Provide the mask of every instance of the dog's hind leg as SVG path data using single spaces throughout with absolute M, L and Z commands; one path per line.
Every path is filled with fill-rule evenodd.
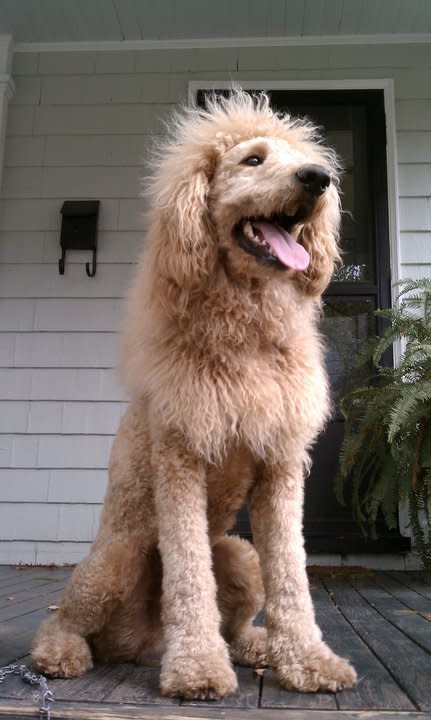
M 245 540 L 235 536 L 225 536 L 218 541 L 213 548 L 213 562 L 217 585 L 217 599 L 222 621 L 222 633 L 229 645 L 231 658 L 237 664 L 255 667 L 261 667 L 267 665 L 267 630 L 263 627 L 254 626 L 252 622 L 264 603 L 264 595 L 259 558 L 252 545 Z
M 103 545 L 98 545 L 91 551 L 90 555 L 77 566 L 67 586 L 58 611 L 40 625 L 33 642 L 32 656 L 38 668 L 49 675 L 68 678 L 81 676 L 92 667 L 92 656 L 87 638 L 100 632 L 108 621 L 114 608 L 135 583 L 139 565 L 141 543 L 132 536 L 114 536 L 110 542 Z

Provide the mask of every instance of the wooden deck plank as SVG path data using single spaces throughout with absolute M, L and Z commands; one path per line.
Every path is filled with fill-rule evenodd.
M 69 567 L 65 568 L 61 567 L 54 568 L 38 567 L 20 567 L 0 566 L 0 572 L 3 568 L 4 571 L 0 573 L 0 592 L 3 588 L 13 584 L 24 584 L 27 582 L 31 582 L 42 579 L 47 581 L 51 580 L 55 582 L 68 579 L 74 569 Z
M 238 680 L 238 690 L 233 694 L 218 701 L 182 701 L 181 704 L 187 713 L 187 708 L 194 706 L 201 707 L 212 706 L 210 707 L 237 708 L 248 709 L 253 708 L 257 708 L 259 703 L 261 679 L 252 668 L 242 667 L 236 666 L 235 669 Z
M 316 616 L 322 630 L 324 639 L 335 652 L 350 659 L 356 670 L 359 678 L 357 684 L 350 688 L 338 693 L 336 697 L 338 705 L 341 710 L 353 709 L 396 710 L 414 710 L 415 706 L 397 684 L 387 670 L 349 624 L 328 594 L 322 585 L 311 592 L 314 599 L 316 611 Z
M 308 709 L 314 712 L 320 709 L 330 710 L 333 715 L 337 710 L 337 706 L 334 694 L 324 693 L 304 693 L 289 691 L 281 687 L 272 670 L 269 669 L 264 672 L 260 707 L 266 711 L 269 709 L 282 709 L 289 710 Z
M 403 603 L 405 606 L 418 612 L 425 618 L 431 620 L 431 600 L 405 585 L 400 582 L 387 573 L 379 572 L 375 576 L 376 584 Z
M 53 693 L 55 698 L 59 700 L 67 700 L 79 702 L 100 702 L 127 676 L 132 666 L 125 664 L 107 665 L 97 665 L 90 671 L 85 674 L 83 678 L 69 679 L 53 679 L 49 681 L 49 687 Z
M 2 611 L 11 608 L 17 608 L 19 611 L 19 606 L 25 603 L 28 603 L 29 599 L 33 600 L 54 593 L 58 594 L 59 592 L 63 593 L 65 585 L 60 583 L 49 583 L 37 587 L 27 586 L 16 592 L 12 595 L 8 595 L 0 599 L 0 620 L 2 619 L 1 615 Z
M 49 588 L 54 589 L 58 587 L 64 587 L 64 582 L 59 580 L 37 579 L 39 580 L 27 581 L 23 581 L 20 583 L 15 583 L 0 589 L 0 606 L 3 606 L 8 598 L 12 596 L 15 599 L 23 597 L 27 594 L 33 594 L 33 591 L 40 590 L 43 588 Z
M 100 666 L 81 680 L 51 680 L 57 700 L 53 708 L 55 720 L 123 720 L 137 718 L 152 720 L 174 718 L 240 718 L 247 711 L 247 720 L 282 717 L 298 720 L 375 720 L 376 716 L 385 720 L 431 720 L 431 685 L 431 656 L 424 648 L 424 636 L 429 651 L 428 633 L 418 632 L 416 623 L 419 619 L 421 630 L 430 628 L 431 624 L 425 619 L 429 602 L 427 586 L 417 576 L 407 575 L 404 582 L 388 573 L 377 573 L 376 584 L 359 575 L 358 592 L 350 586 L 346 577 L 324 579 L 327 588 L 335 593 L 337 608 L 318 579 L 312 577 L 313 593 L 317 617 L 325 638 L 337 653 L 350 657 L 361 679 L 356 687 L 334 695 L 322 693 L 314 694 L 291 693 L 281 689 L 272 672 L 265 671 L 262 686 L 262 708 L 258 707 L 260 678 L 247 668 L 239 668 L 240 691 L 237 695 L 215 703 L 180 703 L 161 697 L 159 689 L 159 669 L 130 665 Z M 34 632 L 40 621 L 49 614 L 48 605 L 55 603 L 71 570 L 58 569 L 37 568 L 38 572 L 20 571 L 8 568 L 0 574 L 3 587 L 15 586 L 19 600 L 11 617 L 3 618 L 0 614 L 0 666 L 20 656 L 28 664 L 28 652 Z M 35 716 L 35 705 L 32 700 L 33 689 L 17 677 L 0 686 L 0 717 L 16 720 Z M 423 612 L 400 612 L 397 616 L 401 624 L 395 625 L 389 615 L 404 609 Z M 13 606 L 6 604 L 0 611 L 8 615 Z M 48 576 L 45 594 L 40 583 Z M 415 712 L 413 701 L 426 712 Z M 385 578 L 388 587 L 381 587 Z
M 329 578 L 325 578 L 325 584 L 334 595 L 335 600 L 340 610 L 358 634 L 371 649 L 385 666 L 414 703 L 422 710 L 431 710 L 430 680 L 431 676 L 431 656 L 413 641 L 392 625 L 373 608 L 367 602 L 359 593 L 342 581 Z
M 12 640 L 6 639 L 6 642 L 1 641 L 0 650 L 0 666 L 14 663 L 21 658 L 29 653 L 30 650 L 33 633 L 27 633 Z M 0 688 L 0 697 L 1 695 L 1 686 Z
M 373 711 L 338 711 L 335 716 L 333 710 L 276 710 L 259 710 L 250 709 L 246 711 L 233 709 L 211 708 L 202 708 L 189 707 L 186 712 L 184 707 L 160 707 L 125 705 L 108 706 L 94 703 L 92 705 L 60 702 L 55 707 L 55 717 L 51 720 L 179 720 L 231 720 L 286 720 L 343 720 L 431 720 L 431 713 L 409 712 L 390 712 L 377 714 Z M 4 701 L 0 706 L 0 716 L 12 720 L 27 720 L 36 717 L 35 704 L 27 702 L 21 704 L 18 711 L 12 701 Z
M 428 652 L 431 653 L 431 622 L 423 617 L 414 609 L 408 607 L 374 583 L 364 580 L 359 580 L 355 582 L 355 587 L 358 591 L 370 604 L 373 607 L 390 622 Z
M 62 595 L 63 587 L 59 586 L 54 589 L 52 587 L 44 593 L 20 602 L 11 602 L 8 606 L 0 608 L 0 623 L 40 609 L 44 607 L 47 608 L 53 604 L 57 604 Z
M 179 705 L 179 700 L 168 698 L 161 695 L 159 684 L 160 669 L 154 667 L 150 668 L 139 666 L 129 665 L 127 673 L 117 686 L 105 695 L 104 700 L 105 703 L 126 703 L 152 705 L 163 705 L 174 706 Z
M 426 582 L 422 574 L 413 572 L 408 572 L 390 571 L 388 574 L 403 585 L 415 591 L 426 598 L 431 599 L 431 583 L 427 580 Z

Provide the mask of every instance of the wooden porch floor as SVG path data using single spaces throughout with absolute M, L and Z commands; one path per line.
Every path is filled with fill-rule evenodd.
M 383 717 L 389 720 L 409 718 L 431 719 L 431 586 L 416 573 L 380 572 L 343 569 L 314 570 L 310 572 L 313 598 L 319 623 L 327 640 L 335 651 L 349 657 L 357 669 L 360 680 L 354 688 L 335 694 L 302 694 L 281 689 L 268 669 L 261 676 L 249 668 L 237 668 L 240 688 L 237 694 L 218 702 L 178 702 L 161 697 L 158 687 L 158 670 L 130 665 L 99 666 L 80 680 L 50 680 L 49 686 L 55 697 L 51 712 L 53 720 L 151 718 L 238 718 L 244 716 L 251 720 L 258 718 L 294 718 L 300 720 L 341 720 Z M 39 622 L 50 613 L 49 607 L 58 602 L 71 568 L 12 568 L 0 566 L 0 666 L 13 662 L 29 663 L 28 653 L 34 631 Z M 16 676 L 8 676 L 0 686 L 0 717 L 18 719 L 39 717 L 34 689 Z

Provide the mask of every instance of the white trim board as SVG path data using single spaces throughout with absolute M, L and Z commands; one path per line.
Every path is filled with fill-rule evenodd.
M 307 46 L 352 45 L 376 45 L 383 44 L 387 45 L 408 44 L 431 44 L 431 33 L 419 33 L 403 34 L 394 34 L 356 35 L 299 36 L 253 37 L 190 38 L 154 39 L 96 41 L 36 42 L 20 42 L 15 45 L 15 52 L 59 52 L 141 50 L 217 48 L 268 47 Z
M 9 35 L 0 35 L 0 188 L 3 171 L 3 162 L 5 145 L 8 108 L 9 102 L 15 90 L 15 86 L 11 76 L 11 71 L 13 48 L 12 37 Z
M 376 79 L 315 80 L 285 81 L 260 80 L 254 81 L 237 79 L 233 82 L 222 80 L 194 80 L 188 82 L 188 95 L 189 103 L 195 102 L 197 91 L 201 89 L 227 89 L 240 86 L 245 89 L 254 90 L 348 90 L 382 89 L 384 93 L 384 100 L 387 142 L 386 152 L 388 187 L 388 213 L 391 281 L 392 285 L 401 279 L 401 263 L 398 196 L 397 160 L 394 83 L 393 79 L 388 78 Z M 394 361 L 398 362 L 400 349 L 395 346 L 394 351 L 395 356 Z M 393 290 L 392 301 L 395 305 L 396 294 Z

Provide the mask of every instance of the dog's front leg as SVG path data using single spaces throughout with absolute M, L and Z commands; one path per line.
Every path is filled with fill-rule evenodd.
M 166 651 L 162 659 L 161 676 L 161 689 L 164 694 L 192 699 L 215 699 L 236 691 L 237 679 L 229 660 L 228 649 L 219 631 L 220 617 L 216 601 L 216 585 L 211 565 L 211 555 L 207 522 L 207 504 L 206 471 L 204 462 L 189 451 L 177 436 L 169 436 L 154 443 L 153 451 L 154 493 L 159 532 L 159 545 L 163 566 L 162 620 L 166 645 Z
M 256 481 L 249 498 L 249 507 L 254 539 L 260 556 L 266 595 L 265 615 L 269 639 L 269 662 L 273 666 L 281 684 L 288 688 L 308 692 L 320 690 L 336 691 L 342 688 L 351 686 L 356 680 L 356 672 L 346 660 L 334 654 L 322 639 L 320 630 L 316 623 L 308 583 L 302 527 L 303 495 L 303 478 L 302 461 L 294 465 L 283 462 L 266 467 Z

